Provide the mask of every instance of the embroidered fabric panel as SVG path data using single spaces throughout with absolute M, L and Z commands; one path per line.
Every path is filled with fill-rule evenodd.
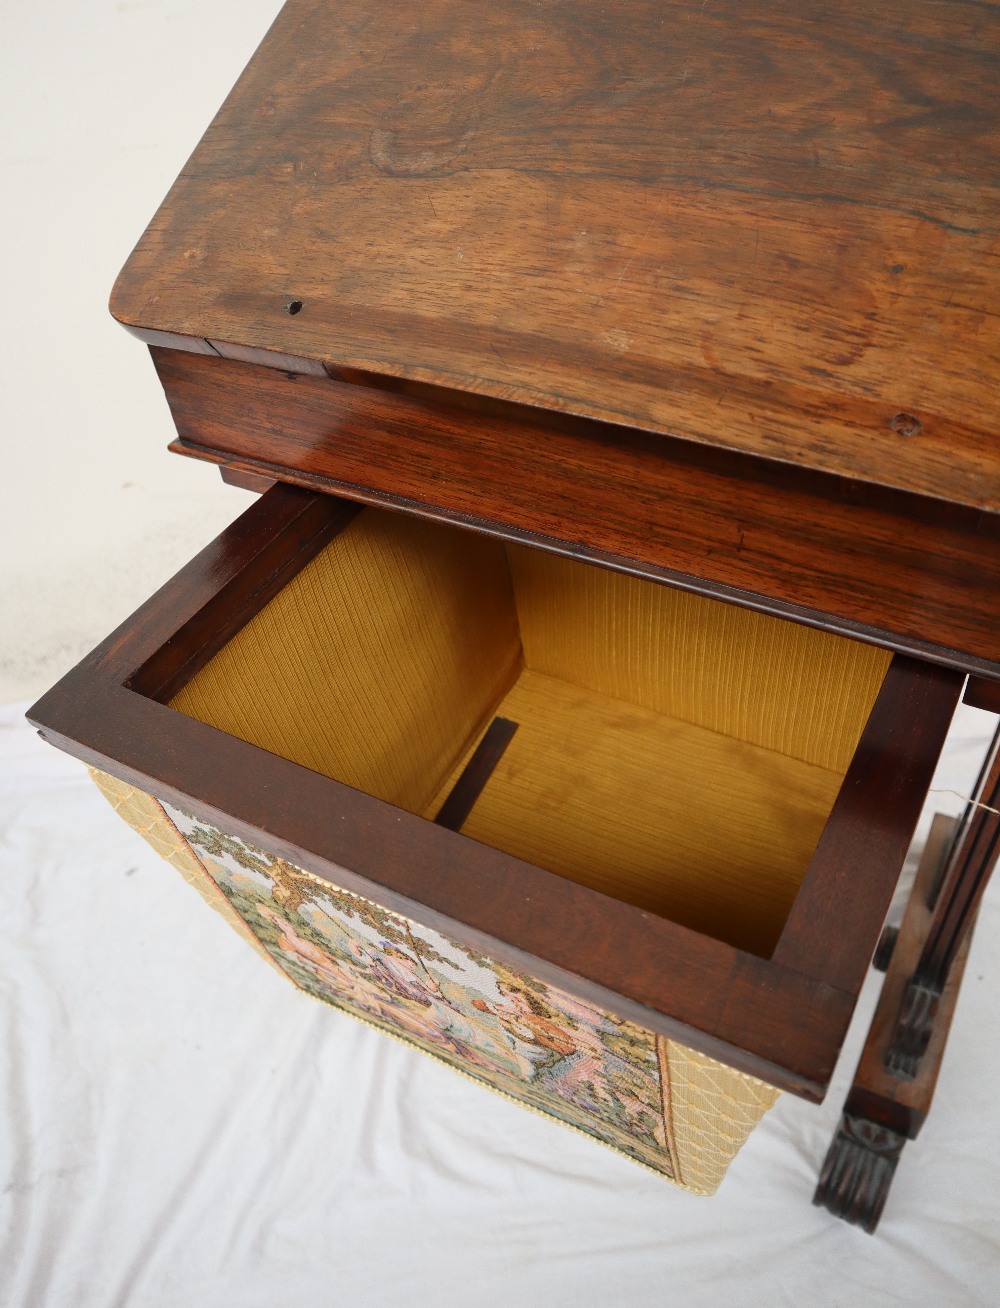
M 733 1157 L 779 1093 L 772 1087 L 492 960 L 270 855 L 119 780 L 92 769 L 93 779 L 117 812 L 274 966 L 305 991 L 441 1060 L 502 1094 L 590 1136 L 697 1194 L 714 1194 Z
M 529 1106 L 570 1124 L 672 1179 L 678 1178 L 667 1135 L 669 1116 L 654 1034 L 393 913 L 358 895 L 337 888 L 165 803 L 163 808 L 219 888 L 270 955 L 301 989 L 334 1006 L 352 1012 Z

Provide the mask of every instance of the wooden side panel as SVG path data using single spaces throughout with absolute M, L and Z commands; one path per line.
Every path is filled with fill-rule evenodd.
M 956 819 L 936 814 L 900 928 L 872 1024 L 845 1107 L 847 1113 L 867 1117 L 910 1138 L 916 1137 L 930 1109 L 961 984 L 971 936 L 971 929 L 951 971 L 936 1014 L 932 1036 L 916 1077 L 908 1079 L 889 1071 L 885 1060 L 896 1032 L 900 1007 L 907 984 L 914 975 L 933 920 L 934 882 L 940 874 L 959 823 Z
M 875 943 L 857 928 L 860 921 L 880 921 L 885 916 L 961 693 L 964 678 L 950 669 L 932 667 L 897 655 L 891 665 L 800 892 L 772 958 L 777 962 L 809 974 L 819 966 L 832 983 L 856 994 L 867 971 Z M 824 951 L 821 964 L 815 956 L 818 945 Z

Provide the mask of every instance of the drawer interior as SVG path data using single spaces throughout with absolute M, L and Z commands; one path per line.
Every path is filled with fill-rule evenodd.
M 575 560 L 386 511 L 365 508 L 231 637 L 169 701 L 184 714 L 428 819 L 436 819 L 453 793 L 475 781 L 462 834 L 655 914 L 766 958 L 774 948 L 886 673 L 891 656 L 874 647 Z M 493 767 L 484 771 L 480 743 L 497 718 L 516 725 Z

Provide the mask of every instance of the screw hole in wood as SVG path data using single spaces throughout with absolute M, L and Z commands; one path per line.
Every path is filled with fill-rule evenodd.
M 919 419 L 911 414 L 903 413 L 897 413 L 892 419 L 890 425 L 892 430 L 897 434 L 904 437 L 912 437 L 919 433 L 921 426 Z

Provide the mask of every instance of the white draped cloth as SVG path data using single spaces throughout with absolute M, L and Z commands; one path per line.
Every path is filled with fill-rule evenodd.
M 714 1305 L 995 1305 L 1000 1299 L 1000 1032 L 1000 885 L 987 894 L 933 1111 L 918 1141 L 906 1147 L 878 1234 L 872 1238 L 810 1205 L 815 1179 L 842 1105 L 878 989 L 872 974 L 827 1102 L 818 1108 L 786 1094 L 749 1140 L 714 1199 L 687 1195 L 588 1140 L 532 1115 L 301 994 L 265 964 L 110 810 L 77 762 L 43 745 L 23 722 L 23 705 L 0 709 L 0 979 L 3 1025 L 0 1125 L 0 1302 L 12 1308 L 152 1307 L 251 1308 L 304 1304 L 437 1305 Z M 967 793 L 991 723 L 986 715 L 965 713 L 934 787 Z M 955 812 L 961 801 L 944 792 L 932 796 L 936 809 Z

